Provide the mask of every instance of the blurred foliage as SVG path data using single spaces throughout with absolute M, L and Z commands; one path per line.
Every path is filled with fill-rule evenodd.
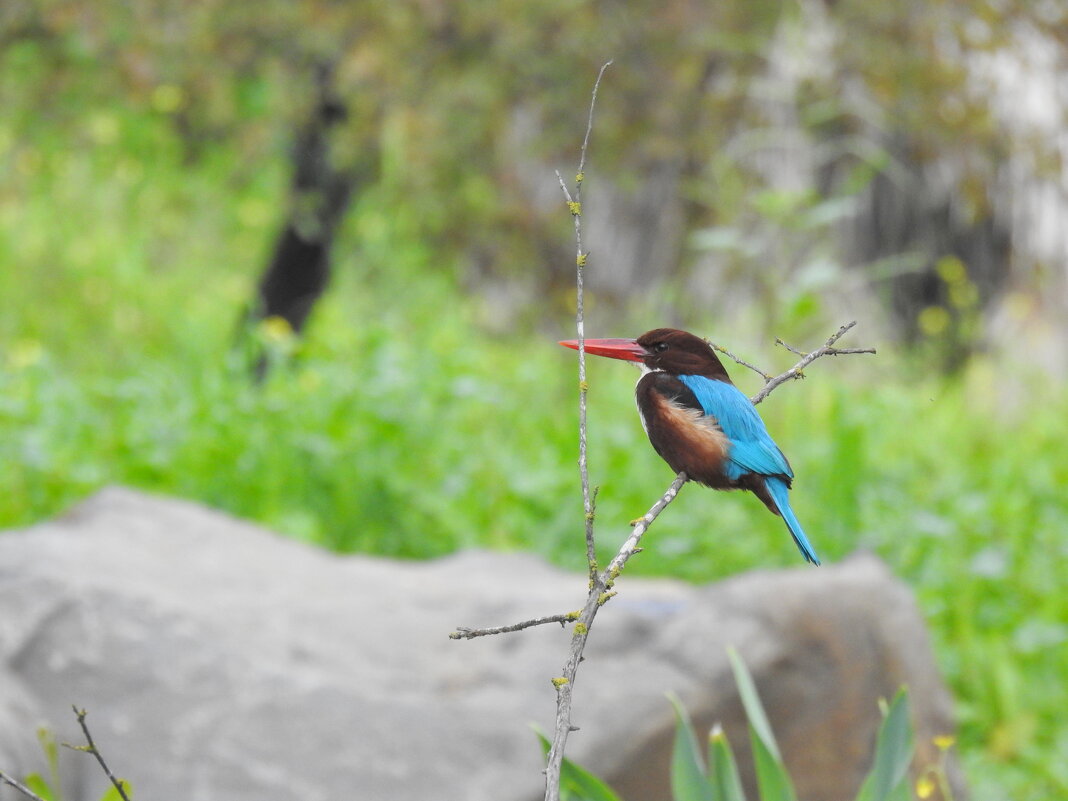
M 803 105 L 756 103 L 773 90 L 765 45 L 819 5 L 541 3 L 227 3 L 16 1 L 0 4 L 0 479 L 0 527 L 27 524 L 53 514 L 110 481 L 195 498 L 333 549 L 423 558 L 474 545 L 530 549 L 568 567 L 582 567 L 581 505 L 576 494 L 574 357 L 551 343 L 568 332 L 568 290 L 525 302 L 507 334 L 487 335 L 482 279 L 492 273 L 545 285 L 573 282 L 570 223 L 556 193 L 547 209 L 536 205 L 520 175 L 530 164 L 572 164 L 596 67 L 614 55 L 610 102 L 602 95 L 589 180 L 638 192 L 649 164 L 676 163 L 695 254 L 718 252 L 726 275 L 757 287 L 761 301 L 749 307 L 728 291 L 711 300 L 680 283 L 612 312 L 603 294 L 588 295 L 590 315 L 626 332 L 679 321 L 771 369 L 786 369 L 793 359 L 759 346 L 765 326 L 802 348 L 826 338 L 823 304 L 836 298 L 843 273 L 825 238 L 872 176 L 894 170 L 894 159 L 865 128 L 870 117 L 845 104 L 849 86 L 931 147 L 1004 145 L 973 95 L 959 91 L 959 50 L 999 48 L 1020 25 L 1063 34 L 1064 16 L 1058 4 L 933 2 L 918 6 L 840 0 L 825 7 L 849 34 L 833 40 L 835 56 L 806 83 Z M 961 752 L 978 800 L 1068 795 L 1067 749 L 1068 603 L 1060 589 L 1068 550 L 1068 468 L 1058 445 L 1068 438 L 1068 403 L 1060 386 L 1015 366 L 978 361 L 952 383 L 931 376 L 925 359 L 871 344 L 863 324 L 854 338 L 881 348 L 879 357 L 820 362 L 806 382 L 781 388 L 760 410 L 798 472 L 796 511 L 829 559 L 872 547 L 917 589 L 960 708 Z M 231 347 L 238 310 L 247 302 L 279 221 L 287 183 L 286 149 L 316 64 L 333 60 L 352 108 L 351 159 L 371 158 L 378 178 L 358 199 L 337 245 L 340 275 L 302 342 L 268 319 L 257 333 L 285 369 L 254 389 Z M 762 564 L 794 565 L 798 557 L 780 524 L 749 497 L 687 490 L 660 520 L 633 572 L 704 581 Z M 591 454 L 605 552 L 670 480 L 635 420 L 628 372 L 615 363 L 592 363 Z M 799 117 L 824 146 L 820 192 L 774 182 L 781 159 L 761 139 L 783 129 L 771 110 Z M 951 324 L 979 325 L 968 269 L 947 258 L 936 269 L 960 315 L 925 312 L 920 324 L 933 338 Z M 954 136 L 924 125 L 935 114 L 955 119 Z M 730 329 L 716 314 L 733 305 L 742 324 Z M 752 377 L 738 368 L 737 381 L 753 392 Z M 554 336 L 532 334 L 535 319 Z
M 581 509 L 574 467 L 577 418 L 573 354 L 553 344 L 557 336 L 488 336 L 477 324 L 480 303 L 462 294 L 393 208 L 362 207 L 338 247 L 345 268 L 302 342 L 270 320 L 258 332 L 275 358 L 290 365 L 254 389 L 231 346 L 235 314 L 250 292 L 273 225 L 262 199 L 283 184 L 280 166 L 236 187 L 227 180 L 227 158 L 186 167 L 179 152 L 161 146 L 162 155 L 137 172 L 124 171 L 125 151 L 53 148 L 0 192 L 0 428 L 0 526 L 24 525 L 53 514 L 111 481 L 194 498 L 319 544 L 342 550 L 424 558 L 469 546 L 528 549 L 580 571 L 583 564 Z M 1068 401 L 1057 385 L 1019 369 L 978 362 L 957 382 L 924 376 L 921 365 L 868 338 L 863 323 L 851 338 L 881 347 L 880 355 L 819 362 L 804 382 L 782 387 L 760 410 L 798 472 L 794 507 L 828 560 L 862 547 L 873 548 L 915 586 L 932 629 L 941 663 L 959 700 L 962 754 L 980 798 L 1054 795 L 1068 786 L 1062 759 L 1068 738 L 1059 710 L 1067 706 L 1068 606 L 1060 589 L 1068 551 L 1068 466 L 1056 444 L 1068 439 Z M 706 581 L 760 565 L 796 565 L 797 553 L 778 521 L 746 494 L 722 495 L 687 487 L 658 525 L 632 572 Z M 602 486 L 597 505 L 604 559 L 672 476 L 648 446 L 633 410 L 630 370 L 614 362 L 595 360 L 589 364 L 593 482 Z M 697 329 L 768 369 L 786 369 L 795 358 L 760 346 L 753 332 Z M 167 143 L 160 119 L 115 115 L 118 128 Z M 806 334 L 807 322 L 782 329 L 783 335 L 803 348 L 830 333 Z M 754 375 L 736 367 L 734 377 L 749 393 L 757 389 Z
M 8 113 L 7 141 L 24 170 L 44 153 L 39 137 L 81 128 L 80 146 L 138 154 L 124 169 L 136 173 L 168 147 L 186 162 L 214 158 L 225 142 L 227 179 L 246 184 L 277 158 L 313 100 L 313 72 L 323 62 L 334 66 L 338 92 L 351 112 L 340 158 L 373 166 L 377 180 L 361 190 L 362 205 L 404 209 L 405 236 L 433 252 L 436 264 L 479 288 L 487 276 L 521 277 L 541 291 L 570 283 L 567 231 L 557 224 L 557 196 L 547 166 L 571 165 L 588 98 L 589 81 L 602 61 L 615 57 L 611 103 L 602 104 L 596 134 L 595 166 L 620 195 L 641 196 L 648 183 L 665 174 L 678 186 L 663 216 L 677 220 L 660 263 L 639 265 L 623 294 L 657 287 L 665 309 L 688 323 L 704 309 L 726 314 L 740 297 L 755 297 L 767 325 L 777 325 L 786 280 L 810 287 L 803 300 L 810 306 L 831 283 L 843 281 L 845 256 L 817 246 L 858 209 L 858 196 L 877 173 L 900 185 L 925 164 L 943 161 L 955 175 L 960 227 L 990 217 L 993 174 L 1014 149 L 1057 170 L 1048 142 L 1008 135 L 993 114 L 977 60 L 1026 47 L 1025 32 L 1055 43 L 1068 42 L 1068 11 L 1054 3 L 936 0 L 874 7 L 864 0 L 826 2 L 654 3 L 480 1 L 456 4 L 433 0 L 235 4 L 224 0 L 122 2 L 118 0 L 14 0 L 0 8 L 0 44 L 5 80 L 0 99 Z M 863 267 L 877 287 L 892 284 L 899 272 L 923 270 L 932 299 L 904 312 L 921 337 L 957 348 L 980 334 L 980 311 L 1001 285 L 996 276 L 971 276 L 968 297 L 939 282 L 932 263 L 894 251 Z M 719 271 L 686 280 L 711 254 L 687 244 L 687 234 L 709 228 L 733 233 L 735 244 L 711 253 Z M 117 110 L 155 115 L 177 135 L 151 141 L 121 125 Z

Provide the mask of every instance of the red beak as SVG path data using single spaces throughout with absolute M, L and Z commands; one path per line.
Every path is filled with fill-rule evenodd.
M 636 362 L 643 362 L 647 352 L 635 339 L 616 338 L 605 338 L 601 339 L 584 339 L 584 351 L 589 354 Z M 578 350 L 578 344 L 577 340 L 559 341 L 560 345 Z

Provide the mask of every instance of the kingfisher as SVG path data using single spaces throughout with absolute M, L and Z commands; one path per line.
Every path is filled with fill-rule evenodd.
M 764 423 L 751 401 L 735 386 L 713 348 L 701 337 L 673 328 L 657 328 L 635 338 L 584 339 L 585 353 L 637 363 L 643 373 L 636 385 L 636 401 L 642 425 L 654 449 L 676 473 L 683 472 L 690 479 L 716 490 L 750 490 L 770 511 L 783 519 L 805 561 L 819 566 L 820 561 L 789 504 L 789 492 L 794 474 L 785 456 L 769 435 Z M 560 345 L 578 350 L 578 340 L 560 341 Z

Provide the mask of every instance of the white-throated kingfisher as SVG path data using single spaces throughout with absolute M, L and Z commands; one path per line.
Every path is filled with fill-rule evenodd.
M 764 423 L 751 401 L 734 385 L 712 347 L 701 338 L 680 330 L 660 327 L 633 339 L 584 339 L 586 353 L 638 363 L 643 373 L 636 386 L 636 401 L 642 424 L 654 449 L 675 472 L 684 472 L 688 478 L 717 490 L 747 489 L 755 494 L 771 512 L 782 517 L 803 557 L 817 566 L 821 563 L 790 506 L 788 494 L 794 474 L 785 456 L 768 434 Z M 570 339 L 559 344 L 576 349 L 579 342 Z

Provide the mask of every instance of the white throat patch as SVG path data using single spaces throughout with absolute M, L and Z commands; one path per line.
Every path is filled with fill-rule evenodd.
M 663 370 L 648 367 L 644 362 L 630 362 L 640 370 L 638 382 L 647 374 L 655 372 L 663 372 Z M 635 401 L 641 423 L 644 431 L 648 436 L 648 427 L 647 422 L 640 406 L 637 401 L 637 397 L 635 394 Z

